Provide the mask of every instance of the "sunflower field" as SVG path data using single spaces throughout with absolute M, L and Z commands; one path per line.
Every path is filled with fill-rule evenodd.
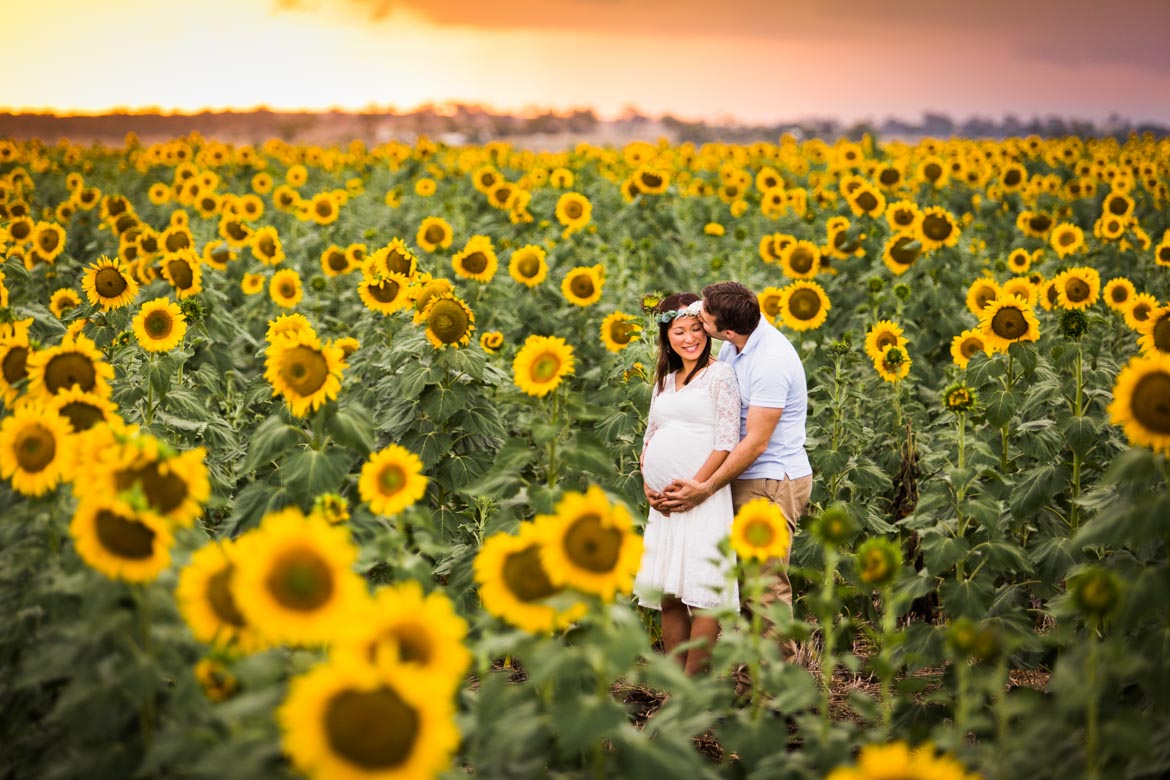
M 0 139 L 0 745 L 0 777 L 189 778 L 637 777 L 884 778 L 1158 777 L 1170 768 L 1170 138 L 1075 138 L 890 142 L 782 138 L 748 145 L 644 143 L 535 153 L 500 142 L 466 148 L 418 141 L 322 148 L 272 140 L 254 147 L 190 136 L 148 145 L 129 135 L 121 148 Z M 802 356 L 809 384 L 808 451 L 815 470 L 812 503 L 791 545 L 795 608 L 752 618 L 726 613 L 709 674 L 689 677 L 660 650 L 658 617 L 630 600 L 647 509 L 638 466 L 658 337 L 646 314 L 664 295 L 730 278 L 746 283 Z M 756 508 L 730 540 L 750 595 L 781 520 Z M 751 690 L 735 693 L 738 670 L 750 670 Z

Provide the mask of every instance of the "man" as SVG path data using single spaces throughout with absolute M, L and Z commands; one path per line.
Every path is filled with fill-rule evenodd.
M 664 488 L 658 502 L 662 511 L 679 512 L 690 510 L 729 482 L 731 486 L 735 511 L 751 500 L 763 496 L 781 508 L 792 536 L 808 504 L 812 485 L 812 471 L 804 446 L 806 435 L 807 399 L 806 377 L 800 358 L 790 341 L 772 325 L 762 321 L 758 298 L 748 287 L 730 280 L 705 287 L 700 318 L 708 335 L 724 342 L 717 357 L 732 366 L 737 376 L 741 401 L 741 440 L 716 472 L 702 483 L 681 479 Z M 789 554 L 767 562 L 762 572 L 767 581 L 760 605 L 765 610 L 778 599 L 792 606 L 791 584 L 787 572 Z M 795 646 L 789 642 L 784 651 L 790 656 Z

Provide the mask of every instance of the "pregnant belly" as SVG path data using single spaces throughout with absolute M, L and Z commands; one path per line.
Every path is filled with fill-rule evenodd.
M 681 428 L 664 428 L 655 433 L 646 449 L 643 467 L 644 480 L 652 490 L 659 491 L 675 479 L 691 479 L 709 456 L 713 446 L 713 436 L 707 433 Z

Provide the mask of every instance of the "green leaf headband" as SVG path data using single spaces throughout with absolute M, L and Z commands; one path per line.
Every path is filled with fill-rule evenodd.
M 679 309 L 655 314 L 654 319 L 659 324 L 666 324 L 671 322 L 678 317 L 698 317 L 702 309 L 702 299 L 693 302 L 683 308 Z

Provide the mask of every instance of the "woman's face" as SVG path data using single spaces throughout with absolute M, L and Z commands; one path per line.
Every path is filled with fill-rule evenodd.
M 708 337 L 700 320 L 695 317 L 677 317 L 672 323 L 667 333 L 669 343 L 674 352 L 680 356 L 684 361 L 697 361 L 705 348 Z

